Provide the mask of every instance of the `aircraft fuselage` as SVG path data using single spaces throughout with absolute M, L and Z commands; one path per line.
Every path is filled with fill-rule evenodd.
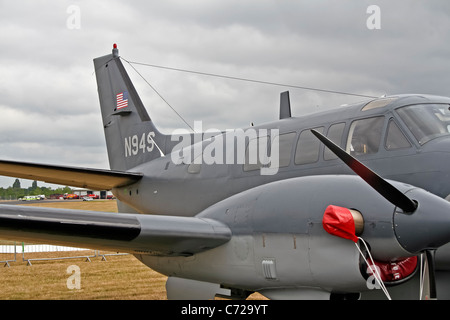
M 449 179 L 450 175 L 450 126 L 449 111 L 450 99 L 442 97 L 400 96 L 380 103 L 372 107 L 366 102 L 329 111 L 297 118 L 288 118 L 249 128 L 245 130 L 279 130 L 279 164 L 275 174 L 261 174 L 261 166 L 247 166 L 241 162 L 221 164 L 215 163 L 210 164 L 174 163 L 175 157 L 170 154 L 139 166 L 131 170 L 144 173 L 143 179 L 136 184 L 113 190 L 118 199 L 142 213 L 150 213 L 185 216 L 193 216 L 215 203 L 245 190 L 270 182 L 297 177 L 317 175 L 354 174 L 351 170 L 332 154 L 310 134 L 310 129 L 317 129 L 322 132 L 384 178 L 406 183 L 422 188 L 444 199 L 450 195 Z M 429 124 L 430 128 L 414 128 L 415 123 L 438 115 L 439 124 Z M 408 114 L 398 111 L 408 107 L 418 111 Z M 176 148 L 178 141 L 166 141 L 171 144 L 176 154 L 181 154 Z M 201 142 L 201 150 L 206 151 L 209 142 Z M 160 152 L 155 147 L 153 152 Z M 433 111 L 425 112 L 432 107 Z M 437 132 L 426 132 L 431 129 Z M 443 128 L 434 129 L 438 125 Z

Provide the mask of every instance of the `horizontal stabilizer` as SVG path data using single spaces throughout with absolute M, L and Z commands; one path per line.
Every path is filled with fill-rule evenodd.
M 10 205 L 0 205 L 0 237 L 4 239 L 80 247 L 101 250 L 163 256 L 187 256 L 216 247 L 230 240 L 231 232 L 228 227 L 215 220 L 190 217 L 181 217 L 135 214 L 122 214 L 118 213 L 74 210 Z
M 115 187 L 119 187 L 128 185 L 138 181 L 142 178 L 142 174 L 138 173 L 118 171 L 60 166 L 21 162 L 0 160 L 0 175 L 8 176 L 25 179 L 43 181 L 49 183 L 58 184 L 68 186 L 84 188 L 95 190 L 110 190 Z

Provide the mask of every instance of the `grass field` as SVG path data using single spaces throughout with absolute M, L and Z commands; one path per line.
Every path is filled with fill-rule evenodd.
M 22 259 L 22 255 L 18 253 L 16 262 L 11 262 L 9 267 L 0 267 L 0 300 L 102 300 L 120 299 L 125 300 L 137 299 L 166 300 L 165 282 L 167 278 L 145 266 L 132 255 L 108 256 L 106 261 L 102 261 L 101 257 L 90 258 L 91 262 L 87 262 L 84 258 L 61 260 L 33 261 L 30 267 Z M 74 201 L 64 201 L 53 203 L 46 203 L 26 204 L 39 206 L 101 211 L 117 212 L 116 202 L 112 200 L 105 201 L 92 201 L 88 202 Z M 80 289 L 68 289 L 67 282 L 72 273 L 67 273 L 67 269 L 74 264 L 80 268 Z M 54 258 L 67 255 L 67 253 L 42 253 L 33 254 L 32 258 L 39 258 L 43 255 Z M 263 299 L 259 294 L 253 294 L 250 299 Z
M 0 268 L 0 282 L 1 286 L 0 295 L 0 300 L 15 299 L 31 300 L 52 299 L 148 299 L 159 300 L 166 299 L 165 285 L 166 277 L 148 268 L 131 255 L 117 256 L 108 256 L 106 261 L 102 261 L 101 257 L 90 258 L 91 262 L 86 262 L 86 259 L 82 258 L 63 260 L 33 261 L 32 266 L 28 266 L 22 259 L 22 255 L 17 255 L 17 262 L 10 262 L 10 267 Z M 117 206 L 115 201 L 107 201 L 92 201 L 88 202 L 72 201 L 64 201 L 53 203 L 47 203 L 25 204 L 36 206 L 65 208 L 87 210 L 117 212 Z M 71 274 L 67 273 L 67 268 L 73 264 L 80 268 L 81 289 L 68 289 L 67 281 Z M 27 257 L 36 258 L 66 256 L 68 253 L 43 253 L 39 254 L 28 254 Z

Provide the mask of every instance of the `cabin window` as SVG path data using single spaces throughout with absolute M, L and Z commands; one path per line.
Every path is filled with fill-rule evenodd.
M 286 167 L 290 165 L 290 163 L 294 140 L 296 135 L 296 132 L 291 132 L 293 133 L 288 133 L 279 135 L 279 167 Z M 273 147 L 273 143 L 272 141 L 272 145 Z
M 319 157 L 320 140 L 312 134 L 310 128 L 301 132 L 297 145 L 295 157 L 295 164 L 299 165 L 313 163 L 318 161 Z M 313 129 L 323 134 L 324 127 L 320 127 Z
M 387 150 L 393 150 L 412 147 L 410 143 L 402 132 L 394 121 L 391 119 L 388 126 L 385 146 Z
M 337 123 L 339 124 L 334 124 L 330 126 L 327 137 L 333 142 L 338 145 L 341 146 L 342 137 L 345 127 L 345 123 Z M 336 159 L 337 157 L 334 153 L 327 148 L 325 146 L 324 153 L 324 160 L 329 160 Z
M 384 116 L 379 116 L 381 117 L 376 117 L 358 120 L 353 122 L 351 125 L 347 142 L 346 150 L 352 155 L 358 156 L 359 155 L 364 155 L 377 153 L 379 149 L 383 126 L 384 120 Z
M 262 167 L 263 163 L 267 163 L 266 158 L 267 160 L 267 146 L 269 141 L 268 136 L 265 136 L 251 139 L 248 144 L 246 150 L 244 168 L 243 166 L 244 171 L 248 171 L 257 170 Z

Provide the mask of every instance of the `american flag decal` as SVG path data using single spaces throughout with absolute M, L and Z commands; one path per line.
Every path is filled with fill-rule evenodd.
M 126 91 L 123 92 L 116 95 L 117 103 L 117 109 L 121 109 L 127 107 L 128 105 L 128 92 Z

